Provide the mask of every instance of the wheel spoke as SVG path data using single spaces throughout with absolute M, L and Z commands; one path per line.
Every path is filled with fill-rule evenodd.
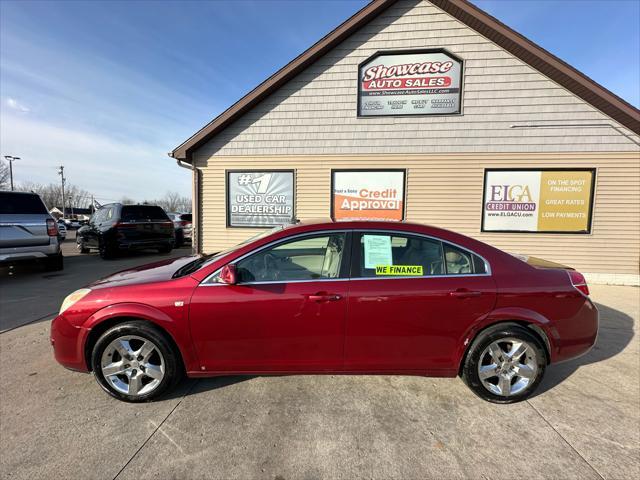
M 162 380 L 164 374 L 162 371 L 160 366 L 149 364 L 148 363 L 144 365 L 145 369 L 144 372 L 147 376 L 152 378 L 156 380 Z
M 518 359 L 527 351 L 528 345 L 524 342 L 514 342 L 509 352 L 508 351 L 508 356 L 513 359 Z
M 528 379 L 532 379 L 535 377 L 536 373 L 535 369 L 527 365 L 521 364 L 520 363 L 517 367 L 517 375 L 524 378 Z
M 493 360 L 496 364 L 501 362 L 501 358 L 503 357 L 504 353 L 503 351 L 497 343 L 492 343 L 489 347 L 489 353 Z
M 123 358 L 125 358 L 133 354 L 133 351 L 128 340 L 124 339 L 119 339 L 115 346 L 116 349 Z
M 511 379 L 509 376 L 505 375 L 500 375 L 499 378 L 498 387 L 500 391 L 500 395 L 504 396 L 508 396 L 510 394 L 511 386 Z
M 140 373 L 136 373 L 136 374 L 129 377 L 129 383 L 128 394 L 131 395 L 137 395 L 140 390 L 142 387 L 142 376 Z
M 142 346 L 136 353 L 137 356 L 142 356 L 143 361 L 147 361 L 155 349 L 155 347 L 152 343 L 147 341 Z
M 479 376 L 481 380 L 484 380 L 497 376 L 498 374 L 496 370 L 497 368 L 497 364 L 491 364 L 489 365 L 481 366 L 479 369 Z
M 125 374 L 126 369 L 125 369 L 123 361 L 118 361 L 102 367 L 102 372 L 105 377 L 109 376 Z

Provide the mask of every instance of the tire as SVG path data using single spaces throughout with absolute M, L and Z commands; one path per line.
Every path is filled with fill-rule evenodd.
M 82 254 L 86 254 L 90 253 L 90 249 L 84 246 L 84 242 L 80 239 L 77 239 L 77 247 L 78 251 Z
M 116 254 L 115 249 L 111 243 L 106 241 L 100 241 L 99 246 L 99 254 L 101 258 L 106 260 L 115 258 Z
M 184 245 L 185 242 L 184 237 L 184 233 L 182 229 L 181 229 L 176 232 L 175 237 L 175 247 L 178 248 Z
M 49 256 L 46 260 L 45 267 L 46 271 L 58 271 L 63 270 L 64 266 L 64 262 L 62 253 Z
M 170 253 L 172 249 L 172 245 L 169 244 L 159 248 L 158 251 L 159 253 L 164 254 Z
M 543 378 L 547 362 L 546 350 L 536 335 L 526 328 L 516 324 L 506 323 L 491 327 L 481 332 L 470 346 L 463 365 L 462 378 L 472 391 L 481 398 L 493 403 L 504 404 L 513 403 L 525 400 L 531 396 Z
M 110 395 L 122 401 L 137 403 L 155 400 L 175 387 L 181 379 L 184 371 L 180 355 L 164 333 L 147 322 L 139 321 L 129 321 L 110 328 L 100 336 L 92 350 L 91 363 L 94 376 L 99 385 Z M 128 352 L 130 358 L 126 358 L 121 352 Z M 122 339 L 127 343 L 119 343 Z

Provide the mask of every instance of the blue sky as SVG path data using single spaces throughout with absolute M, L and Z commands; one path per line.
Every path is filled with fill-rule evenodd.
M 361 0 L 329 1 L 139 1 L 135 2 L 31 1 L 0 0 L 0 153 L 22 157 L 15 165 L 15 181 L 57 182 L 56 166 L 64 163 L 69 182 L 83 187 L 103 201 L 120 200 L 124 195 L 139 200 L 161 197 L 168 189 L 190 195 L 190 173 L 177 167 L 165 154 L 231 104 L 368 2 Z M 640 105 L 640 0 L 475 0 L 476 4 L 635 105 Z

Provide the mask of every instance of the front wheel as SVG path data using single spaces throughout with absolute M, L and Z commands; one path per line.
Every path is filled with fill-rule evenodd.
M 92 366 L 95 378 L 105 391 L 119 400 L 130 402 L 141 402 L 154 400 L 175 386 L 181 377 L 181 365 L 178 355 L 163 333 L 145 322 L 133 321 L 117 325 L 106 331 L 97 341 L 92 351 Z
M 539 339 L 526 328 L 513 324 L 505 324 L 489 328 L 480 334 L 472 344 L 465 359 L 462 375 L 463 379 L 475 394 L 486 400 L 495 403 L 515 403 L 529 398 L 542 380 L 547 362 L 547 354 Z

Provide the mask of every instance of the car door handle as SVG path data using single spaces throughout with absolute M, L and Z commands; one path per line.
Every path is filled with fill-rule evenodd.
M 449 293 L 450 296 L 456 298 L 464 299 L 465 298 L 477 297 L 483 294 L 479 291 L 473 291 L 462 289 L 458 289 L 460 290 L 453 291 Z
M 309 301 L 321 302 L 336 301 L 341 299 L 342 297 L 341 296 L 337 294 L 333 294 L 317 293 L 318 294 L 308 295 L 308 297 L 307 297 Z

